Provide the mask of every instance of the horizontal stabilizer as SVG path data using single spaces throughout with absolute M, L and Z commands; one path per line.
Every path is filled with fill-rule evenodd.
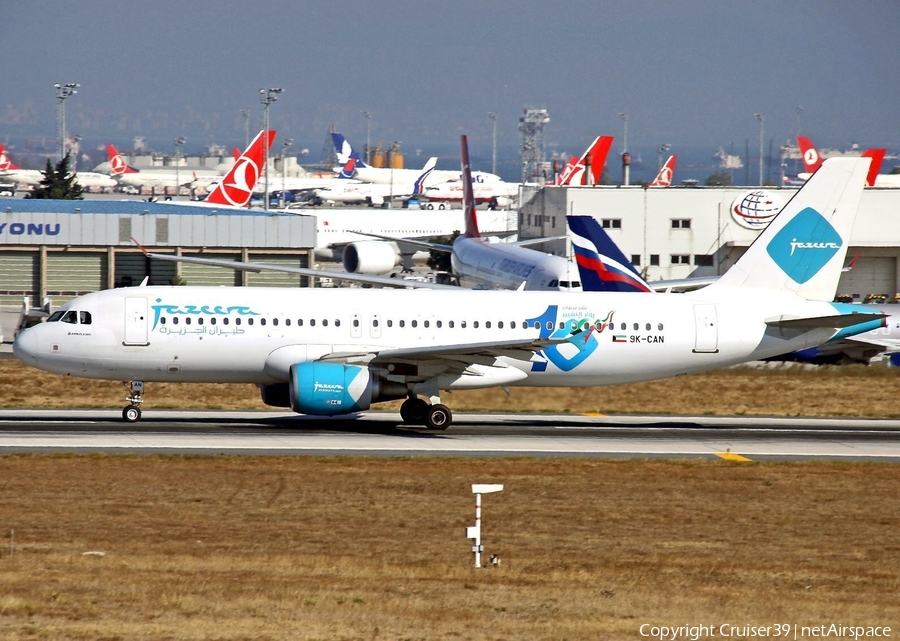
M 784 318 L 766 321 L 767 326 L 787 329 L 810 330 L 823 328 L 840 329 L 874 321 L 881 321 L 881 327 L 885 326 L 887 315 L 880 313 L 854 313 L 850 314 L 841 314 L 829 316 L 802 318 L 784 319 Z

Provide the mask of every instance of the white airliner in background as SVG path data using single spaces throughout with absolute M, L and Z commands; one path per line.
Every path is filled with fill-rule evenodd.
M 879 188 L 900 188 L 900 174 L 880 174 L 879 172 L 887 150 L 883 148 L 866 149 L 860 156 L 871 158 L 871 163 L 867 178 L 867 186 Z M 804 164 L 805 171 L 798 174 L 797 179 L 802 182 L 806 180 L 823 164 L 823 159 L 809 138 L 804 136 L 797 136 L 798 145 Z
M 420 195 L 426 182 L 433 171 L 437 161 L 437 157 L 432 157 L 426 163 L 423 169 L 419 172 L 414 181 L 407 183 L 397 182 L 385 184 L 379 183 L 368 183 L 343 179 L 331 180 L 328 186 L 314 190 L 315 196 L 326 203 L 357 204 L 365 204 L 371 206 L 380 206 L 395 200 L 404 200 Z M 352 157 L 345 166 L 344 171 L 348 175 L 353 175 L 356 162 Z
M 884 324 L 884 314 L 858 306 L 832 303 L 869 163 L 868 159 L 831 159 L 807 182 L 727 273 L 713 285 L 686 294 L 513 292 L 458 290 L 294 289 L 207 287 L 142 287 L 107 290 L 72 299 L 44 323 L 20 333 L 14 344 L 14 353 L 23 363 L 68 376 L 131 381 L 132 395 L 122 417 L 138 421 L 146 381 L 241 382 L 259 385 L 264 402 L 312 415 L 342 415 L 363 411 L 379 401 L 407 398 L 400 411 L 404 422 L 442 430 L 452 422 L 451 410 L 441 403 L 440 391 L 501 386 L 591 386 L 642 381 L 714 369 L 819 345 L 839 335 L 849 336 Z
M 43 171 L 37 170 L 29 170 L 16 166 L 6 155 L 4 146 L 0 144 L 0 181 L 7 181 L 11 183 L 33 186 L 39 186 L 44 177 Z M 84 188 L 114 188 L 119 184 L 107 175 L 94 172 L 76 172 L 76 181 Z
M 356 179 L 365 182 L 387 184 L 411 183 L 415 181 L 417 176 L 423 170 L 411 169 L 397 169 L 372 167 L 363 162 L 358 152 L 354 151 L 342 134 L 333 132 L 332 137 L 339 164 L 343 167 L 351 158 L 355 160 Z M 459 181 L 461 177 L 458 171 L 436 170 L 431 173 L 424 186 L 429 186 L 451 181 Z M 473 173 L 474 180 L 479 183 L 500 182 L 500 177 L 495 174 L 480 171 Z
M 109 160 L 110 173 L 119 184 L 137 188 L 162 189 L 174 189 L 178 187 L 205 187 L 211 183 L 217 183 L 222 177 L 216 172 L 198 172 L 186 168 L 177 172 L 169 170 L 162 171 L 154 170 L 139 170 L 129 166 L 125 160 L 112 144 L 108 144 L 107 149 Z

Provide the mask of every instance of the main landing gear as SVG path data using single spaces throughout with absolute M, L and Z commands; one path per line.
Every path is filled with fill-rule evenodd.
M 130 396 L 125 399 L 131 403 L 122 410 L 122 416 L 125 421 L 131 423 L 139 421 L 141 417 L 141 411 L 140 406 L 143 402 L 142 395 L 144 391 L 144 381 L 131 381 L 129 386 Z
M 403 422 L 409 425 L 423 425 L 432 430 L 446 430 L 452 422 L 452 411 L 446 406 L 439 403 L 431 404 L 415 396 L 411 396 L 401 405 L 400 412 Z

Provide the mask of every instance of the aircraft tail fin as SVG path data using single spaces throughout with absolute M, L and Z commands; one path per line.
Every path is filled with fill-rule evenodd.
M 108 158 L 110 166 L 111 175 L 115 176 L 130 173 L 139 173 L 137 169 L 130 167 L 125 160 L 119 153 L 113 144 L 108 144 L 107 147 Z
M 706 290 L 711 292 L 725 288 L 745 287 L 792 292 L 808 300 L 831 302 L 835 295 L 852 229 L 870 162 L 869 158 L 832 158 L 825 162 L 784 207 L 736 263 L 716 282 Z
M 428 177 L 435 169 L 437 161 L 437 157 L 431 157 L 425 165 L 422 172 L 414 182 L 413 197 L 417 197 L 423 193 L 424 189 L 424 183 Z
M 579 159 L 573 159 L 569 161 L 557 180 L 557 185 L 598 185 L 614 136 L 598 136 L 589 146 Z M 589 167 L 591 172 L 585 172 Z
M 867 186 L 874 186 L 876 178 L 879 172 L 886 153 L 886 149 L 867 149 L 861 156 L 871 158 L 871 163 L 867 177 Z
M 246 207 L 249 203 L 255 185 L 267 160 L 266 152 L 271 147 L 277 131 L 268 130 L 268 139 L 264 145 L 265 130 L 261 130 L 223 178 L 204 201 L 208 203 L 239 207 Z
M 804 164 L 806 173 L 811 173 L 817 170 L 822 164 L 822 160 L 809 138 L 802 136 L 797 136 L 798 145 Z
M 356 158 L 350 157 L 344 165 L 339 175 L 338 174 L 338 179 L 349 180 L 347 179 L 352 179 L 355 172 L 356 162 Z
M 353 157 L 356 161 L 356 168 L 362 168 L 367 167 L 366 163 L 362 160 L 358 153 L 354 151 L 349 143 L 341 133 L 333 132 L 331 134 L 338 162 L 341 166 L 345 165 Z
M 652 187 L 668 187 L 671 185 L 675 168 L 677 161 L 677 155 L 671 155 L 667 160 L 654 180 L 647 186 Z
M 651 292 L 651 288 L 637 272 L 631 263 L 593 217 L 570 215 L 567 218 L 576 261 L 581 278 L 583 291 Z
M 233 147 L 232 150 L 233 159 L 236 161 L 240 156 L 241 155 L 241 151 L 237 147 Z
M 469 157 L 468 143 L 468 139 L 466 135 L 461 135 L 461 178 L 463 185 L 463 198 L 462 202 L 465 221 L 465 237 L 470 238 L 481 238 L 477 222 L 476 205 L 474 195 L 474 189 Z
M 12 171 L 19 170 L 22 168 L 12 163 L 12 162 L 5 153 L 5 145 L 0 145 L 0 171 Z

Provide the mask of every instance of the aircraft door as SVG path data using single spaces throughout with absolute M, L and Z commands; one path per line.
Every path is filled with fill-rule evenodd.
M 148 303 L 147 298 L 141 297 L 127 297 L 125 302 L 124 345 L 139 345 L 144 346 L 149 345 L 148 336 Z
M 717 317 L 715 305 L 709 304 L 700 304 L 694 305 L 695 325 L 695 342 L 694 353 L 714 353 L 718 352 L 717 343 L 718 334 L 717 327 Z

